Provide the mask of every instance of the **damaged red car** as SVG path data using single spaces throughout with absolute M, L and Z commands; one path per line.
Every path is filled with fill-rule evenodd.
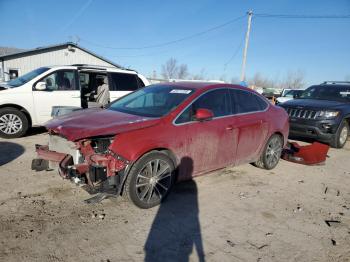
M 287 141 L 289 129 L 288 116 L 285 110 L 270 104 L 264 97 L 252 90 L 237 85 L 189 82 L 180 82 L 152 85 L 134 92 L 111 103 L 104 109 L 90 109 L 78 111 L 49 121 L 46 126 L 49 132 L 49 145 L 36 145 L 38 158 L 33 160 L 32 167 L 35 171 L 56 168 L 61 176 L 83 184 L 88 192 L 96 195 L 87 202 L 99 201 L 107 197 L 125 195 L 139 208 L 149 208 L 159 204 L 168 194 L 176 181 L 185 180 L 221 168 L 247 163 L 254 163 L 259 168 L 272 169 L 277 165 L 283 148 Z

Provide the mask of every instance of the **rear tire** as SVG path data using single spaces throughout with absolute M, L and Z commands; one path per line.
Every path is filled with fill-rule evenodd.
M 264 149 L 259 159 L 259 160 L 254 163 L 257 167 L 265 169 L 270 170 L 276 167 L 279 161 L 282 152 L 283 146 L 283 140 L 281 136 L 277 134 L 273 134 L 269 139 L 266 144 Z
M 124 189 L 125 194 L 129 200 L 131 200 L 137 207 L 145 209 L 150 208 L 160 204 L 168 195 L 175 181 L 175 167 L 173 162 L 165 153 L 155 151 L 145 155 L 138 160 L 131 168 L 126 181 Z
M 6 107 L 8 108 L 1 108 L 0 111 L 0 137 L 5 138 L 17 138 L 23 136 L 27 131 L 29 127 L 29 122 L 25 114 L 19 110 L 14 108 Z
M 343 120 L 338 129 L 331 142 L 330 141 L 330 146 L 336 148 L 343 148 L 345 145 L 347 141 L 347 139 L 349 135 L 349 125 L 347 121 L 345 120 Z

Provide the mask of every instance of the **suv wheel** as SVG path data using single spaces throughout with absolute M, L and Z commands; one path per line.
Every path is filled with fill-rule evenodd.
M 1 108 L 0 111 L 0 137 L 7 138 L 17 138 L 22 136 L 25 134 L 29 127 L 28 120 L 24 113 L 14 108 Z
M 125 194 L 135 205 L 141 208 L 150 208 L 160 204 L 166 197 L 170 191 L 175 180 L 175 169 L 173 161 L 165 154 L 160 152 L 152 152 L 142 157 L 134 164 L 129 173 L 125 186 Z
M 277 134 L 275 134 L 270 137 L 265 146 L 264 150 L 261 155 L 259 159 L 259 160 L 254 163 L 257 167 L 269 170 L 275 168 L 277 165 L 280 159 L 283 147 L 283 141 L 281 136 Z
M 337 148 L 343 148 L 345 145 L 349 135 L 349 125 L 347 121 L 345 120 L 344 119 L 339 128 L 330 144 L 332 147 Z

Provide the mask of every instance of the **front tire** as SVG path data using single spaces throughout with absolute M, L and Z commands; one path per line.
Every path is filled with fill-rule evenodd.
M 19 110 L 14 108 L 11 108 L 7 107 L 9 108 L 4 108 L 0 109 L 0 137 L 5 138 L 17 138 L 23 136 L 27 131 L 29 127 L 29 123 L 27 118 L 25 114 Z
M 273 134 L 269 139 L 266 144 L 264 150 L 261 155 L 259 159 L 259 160 L 254 163 L 257 167 L 265 169 L 270 170 L 276 167 L 280 159 L 283 147 L 283 140 L 281 136 L 277 134 Z
M 349 135 L 349 125 L 346 120 L 343 120 L 343 121 L 339 127 L 333 139 L 330 144 L 332 146 L 330 147 L 339 148 L 343 148 L 345 145 L 347 141 L 347 139 Z
M 130 171 L 124 188 L 126 196 L 137 206 L 144 209 L 150 208 L 160 204 L 168 195 L 175 181 L 175 167 L 173 162 L 165 153 L 159 152 L 151 152 L 140 158 L 133 166 Z

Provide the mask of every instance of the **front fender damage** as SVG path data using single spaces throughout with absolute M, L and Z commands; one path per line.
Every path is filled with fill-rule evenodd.
M 38 158 L 33 160 L 32 165 L 32 169 L 38 171 L 44 170 L 55 165 L 61 177 L 65 179 L 69 179 L 73 182 L 82 186 L 89 194 L 99 194 L 96 196 L 86 201 L 89 203 L 98 202 L 107 197 L 118 196 L 121 191 L 121 185 L 123 184 L 126 172 L 125 171 L 130 163 L 130 161 L 115 153 L 108 148 L 102 152 L 97 152 L 90 139 L 86 139 L 75 142 L 75 148 L 80 154 L 79 161 L 75 160 L 71 154 L 67 154 L 63 152 L 51 151 L 48 145 L 36 145 L 36 150 Z

